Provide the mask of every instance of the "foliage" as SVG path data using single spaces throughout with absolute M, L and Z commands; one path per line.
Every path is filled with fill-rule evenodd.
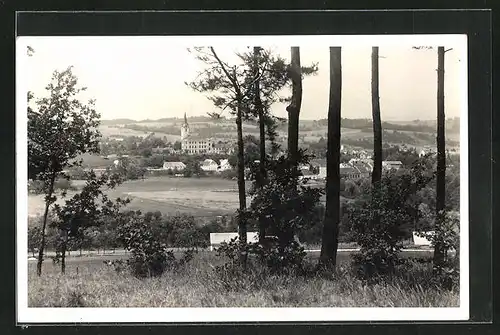
M 459 264 L 460 236 L 460 220 L 459 213 L 454 211 L 443 211 L 437 214 L 433 211 L 429 211 L 427 207 L 420 207 L 424 220 L 428 221 L 427 230 L 420 230 L 419 235 L 428 239 L 434 248 L 438 243 L 443 247 L 445 259 L 441 264 L 434 264 L 435 281 L 444 287 L 450 289 L 455 286 L 459 285 L 459 275 L 460 277 Z
M 194 242 L 192 233 L 194 218 L 185 216 L 171 218 L 163 220 L 160 212 L 153 213 L 149 212 L 143 215 L 140 211 L 129 211 L 120 215 L 120 223 L 118 227 L 118 234 L 120 239 L 127 250 L 131 251 L 132 255 L 128 261 L 128 265 L 134 276 L 141 278 L 161 275 L 168 270 L 174 270 L 185 264 L 191 260 L 195 251 L 193 244 L 200 244 L 199 240 Z M 167 249 L 169 244 L 174 246 L 190 247 L 178 261 L 175 257 L 173 252 Z
M 139 164 L 134 160 L 126 158 L 121 158 L 118 166 L 113 169 L 119 174 L 126 180 L 131 180 L 144 179 L 144 175 L 146 174 L 147 169 Z
M 192 160 L 187 162 L 186 166 L 183 172 L 184 177 L 200 177 L 204 175 L 205 173 L 201 168 L 200 163 L 197 161 Z
M 32 226 L 28 228 L 28 248 L 33 255 L 34 258 L 35 254 L 35 253 L 38 248 L 39 247 L 41 242 L 42 236 L 41 228 L 37 226 Z
M 108 171 L 98 177 L 92 169 L 87 175 L 86 182 L 81 191 L 66 201 L 64 205 L 55 204 L 53 212 L 55 219 L 50 225 L 58 230 L 60 234 L 56 247 L 56 251 L 61 251 L 63 259 L 62 266 L 62 270 L 64 273 L 64 259 L 66 251 L 71 244 L 80 245 L 85 230 L 96 226 L 98 230 L 107 220 L 113 220 L 118 213 L 121 207 L 129 203 L 129 199 L 122 200 L 118 198 L 113 202 L 102 190 L 103 187 L 112 188 L 116 187 L 122 180 L 120 175 L 112 174 Z M 103 237 L 104 233 L 97 236 Z
M 77 87 L 77 78 L 73 75 L 71 67 L 62 72 L 54 71 L 51 81 L 46 88 L 51 96 L 41 98 L 36 101 L 36 108 L 28 107 L 28 166 L 29 178 L 41 180 L 48 182 L 52 173 L 59 173 L 66 167 L 79 165 L 78 161 L 72 160 L 79 155 L 87 152 L 94 153 L 98 152 L 100 134 L 97 128 L 99 124 L 99 115 L 94 108 L 94 101 L 90 100 L 86 105 L 77 99 L 79 93 L 86 89 Z M 33 100 L 33 95 L 29 94 L 28 101 Z
M 356 204 L 347 208 L 351 232 L 361 249 L 359 254 L 354 256 L 354 262 L 361 267 L 361 275 L 366 278 L 372 278 L 378 275 L 391 274 L 398 263 L 398 254 L 402 247 L 402 241 L 408 237 L 408 225 L 417 222 L 419 213 L 413 198 L 417 192 L 426 186 L 434 176 L 428 173 L 423 160 L 414 164 L 410 170 L 401 170 L 396 173 L 389 173 L 383 176 L 379 184 L 372 188 L 371 197 L 364 199 L 358 200 Z M 376 215 L 381 220 L 373 220 Z
M 315 224 L 309 218 L 313 216 L 320 198 L 324 191 L 322 189 L 309 187 L 307 179 L 299 181 L 300 171 L 294 168 L 295 164 L 286 155 L 274 160 L 268 160 L 267 172 L 269 181 L 263 186 L 258 188 L 255 182 L 250 194 L 254 197 L 246 215 L 264 226 L 267 236 L 276 236 L 276 243 L 258 252 L 272 268 L 294 266 L 300 265 L 304 250 L 295 241 L 296 234 L 303 229 Z M 310 157 L 300 150 L 299 155 L 299 164 L 307 164 Z M 254 167 L 251 172 L 256 175 L 258 168 Z
M 175 141 L 173 147 L 174 150 L 181 150 L 181 142 L 179 141 Z
M 344 187 L 346 196 L 353 198 L 357 196 L 361 193 L 359 188 L 355 181 L 349 179 L 345 181 L 345 185 Z
M 44 237 L 47 223 L 47 215 L 50 207 L 56 200 L 54 193 L 54 183 L 58 176 L 70 179 L 62 170 L 66 168 L 81 165 L 81 161 L 75 160 L 78 155 L 85 153 L 97 153 L 99 149 L 99 142 L 100 134 L 98 130 L 100 115 L 94 110 L 94 101 L 90 100 L 87 104 L 83 104 L 78 98 L 78 94 L 86 88 L 77 88 L 77 78 L 72 73 L 71 67 L 62 72 L 54 71 L 51 81 L 46 88 L 50 96 L 37 99 L 34 106 L 30 103 L 34 96 L 31 92 L 28 92 L 28 179 L 42 181 L 43 192 L 45 196 L 45 213 L 42 225 L 42 235 L 37 266 L 37 274 L 41 275 L 45 241 Z M 63 197 L 67 191 L 63 190 Z

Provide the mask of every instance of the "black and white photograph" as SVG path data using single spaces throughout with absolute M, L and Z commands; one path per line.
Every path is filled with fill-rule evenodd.
M 464 320 L 469 319 L 467 35 L 410 35 L 220 36 L 25 36 L 16 39 L 17 272 L 18 319 L 25 322 L 126 322 Z

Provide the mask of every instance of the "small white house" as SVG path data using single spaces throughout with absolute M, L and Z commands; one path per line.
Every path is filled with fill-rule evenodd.
M 391 169 L 397 170 L 403 166 L 402 162 L 400 161 L 383 161 L 382 163 L 382 167 L 386 170 L 393 170 Z
M 413 241 L 415 246 L 430 246 L 431 244 L 431 243 L 426 237 L 422 236 L 420 236 L 418 232 L 413 232 Z M 432 235 L 434 232 L 433 233 L 432 231 L 428 233 Z
M 186 167 L 186 165 L 184 163 L 180 162 L 164 162 L 163 167 L 164 170 L 172 170 L 183 171 Z
M 210 159 L 206 159 L 200 163 L 200 166 L 201 170 L 208 172 L 213 172 L 217 171 L 218 167 L 218 165 L 214 160 Z
M 218 167 L 218 171 L 220 172 L 233 169 L 232 168 L 232 167 L 229 163 L 228 159 L 221 159 L 220 161 L 220 165 Z
M 235 238 L 238 238 L 238 233 L 210 233 L 210 251 L 214 251 L 213 250 L 214 247 L 218 247 L 221 243 L 226 242 L 227 244 L 231 240 Z M 247 242 L 249 242 L 253 243 L 258 242 L 258 233 L 256 232 L 247 232 Z

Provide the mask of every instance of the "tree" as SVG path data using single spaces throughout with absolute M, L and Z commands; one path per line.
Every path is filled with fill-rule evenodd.
M 77 240 L 83 237 L 83 232 L 87 229 L 93 227 L 100 228 L 107 220 L 111 219 L 117 215 L 121 206 L 125 205 L 129 203 L 128 199 L 123 200 L 119 198 L 114 202 L 109 199 L 102 189 L 105 185 L 109 190 L 113 188 L 123 181 L 120 175 L 116 174 L 112 174 L 108 171 L 98 178 L 93 170 L 87 174 L 86 183 L 80 192 L 76 194 L 71 198 L 65 201 L 65 205 L 54 204 L 54 211 L 56 219 L 53 222 L 54 227 L 58 229 L 60 233 L 59 240 L 59 250 L 61 254 L 61 272 L 65 274 L 65 256 L 67 249 L 69 240 Z
M 306 178 L 301 182 L 297 182 L 301 172 L 296 169 L 296 164 L 307 162 L 309 158 L 305 154 L 303 150 L 299 150 L 298 154 L 299 162 L 292 161 L 283 155 L 277 159 L 269 161 L 268 170 L 268 182 L 263 186 L 255 190 L 249 210 L 249 217 L 259 221 L 263 226 L 264 230 L 277 238 L 277 246 L 266 246 L 260 243 L 262 248 L 256 250 L 261 258 L 273 269 L 291 268 L 302 265 L 302 261 L 305 254 L 303 248 L 297 243 L 295 236 L 305 228 L 309 228 L 316 222 L 311 219 L 314 215 L 321 196 L 325 190 L 308 186 Z
M 372 80 L 371 84 L 372 96 L 372 116 L 373 122 L 374 144 L 372 183 L 374 185 L 380 181 L 382 172 L 382 130 L 379 97 L 379 47 L 372 47 Z
M 34 258 L 35 256 L 36 249 L 40 246 L 42 236 L 40 227 L 34 226 L 28 228 L 28 247 Z
M 205 172 L 201 169 L 199 162 L 195 160 L 190 160 L 192 161 L 187 162 L 186 167 L 183 172 L 184 177 L 190 177 L 194 176 L 199 177 Z
M 340 166 L 341 111 L 342 78 L 341 59 L 341 47 L 330 47 L 330 88 L 328 118 L 327 161 L 326 194 L 326 207 L 323 228 L 322 246 L 320 257 L 320 265 L 328 268 L 336 266 L 336 261 L 338 242 L 338 236 L 340 216 Z
M 373 158 L 372 181 L 373 191 L 379 186 L 382 174 L 382 136 L 383 136 L 381 120 L 379 96 L 379 47 L 372 47 L 372 52 L 371 59 L 372 65 L 371 72 L 372 77 L 371 86 L 372 108 L 372 116 L 374 140 L 373 147 Z M 375 214 L 373 217 L 373 226 L 378 226 L 380 220 L 379 216 Z
M 45 244 L 45 233 L 49 208 L 56 200 L 54 184 L 58 176 L 68 177 L 62 171 L 66 168 L 81 165 L 81 161 L 74 160 L 79 155 L 85 153 L 97 153 L 99 149 L 99 140 L 100 134 L 97 128 L 99 124 L 99 115 L 94 108 L 94 101 L 90 100 L 87 104 L 83 104 L 78 98 L 78 94 L 85 89 L 77 87 L 77 79 L 72 73 L 71 67 L 61 72 L 55 71 L 50 82 L 47 87 L 50 96 L 38 99 L 34 108 L 28 106 L 28 178 L 44 182 L 45 208 L 42 224 L 41 240 L 37 265 L 37 275 L 41 276 Z M 28 102 L 33 99 L 33 94 L 28 93 Z
M 439 226 L 444 224 L 445 219 L 446 179 L 446 156 L 445 133 L 444 85 L 444 57 L 445 51 L 443 46 L 438 47 L 437 89 L 437 163 L 436 186 L 436 224 Z M 437 240 L 434 250 L 434 264 L 438 267 L 444 263 L 446 250 L 444 245 Z
M 175 141 L 173 145 L 173 149 L 176 150 L 181 150 L 181 142 L 179 141 Z
M 292 96 L 290 105 L 287 107 L 288 117 L 288 150 L 290 157 L 293 161 L 297 162 L 298 149 L 299 117 L 302 100 L 302 75 L 300 59 L 300 51 L 299 47 L 291 47 L 291 59 L 290 74 L 292 82 Z
M 436 231 L 443 231 L 439 226 L 445 223 L 446 217 L 445 204 L 446 206 L 446 155 L 445 132 L 445 125 L 444 84 L 445 60 L 445 53 L 453 49 L 445 50 L 443 46 L 439 46 L 437 51 L 438 55 L 437 78 L 437 135 L 436 139 L 437 147 L 436 187 L 436 218 L 435 222 L 436 226 Z M 434 247 L 434 264 L 436 269 L 440 269 L 445 261 L 446 255 L 446 249 L 444 245 L 439 242 L 442 238 L 437 237 Z M 433 49 L 430 47 L 412 47 L 415 49 Z

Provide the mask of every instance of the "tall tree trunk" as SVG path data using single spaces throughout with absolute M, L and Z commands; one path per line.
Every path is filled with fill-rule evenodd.
M 66 265 L 65 262 L 66 253 L 68 240 L 68 234 L 67 230 L 64 229 L 62 232 L 63 239 L 62 243 L 61 252 L 61 273 L 64 274 L 65 274 Z
M 444 56 L 445 52 L 444 47 L 438 47 L 438 58 L 437 81 L 437 166 L 436 189 L 436 224 L 441 225 L 444 219 L 445 199 L 445 181 L 446 169 L 445 136 L 444 84 Z M 434 251 L 434 265 L 441 265 L 444 261 L 446 251 L 444 249 L 442 243 L 436 243 Z
M 342 82 L 341 57 L 341 47 L 330 47 L 330 87 L 328 117 L 327 161 L 326 194 L 326 208 L 323 227 L 322 244 L 320 259 L 320 265 L 327 268 L 333 268 L 336 264 L 336 260 L 338 244 L 338 236 L 340 216 L 340 155 L 341 123 L 341 104 Z
M 371 58 L 372 64 L 372 79 L 371 83 L 372 99 L 372 113 L 373 123 L 374 145 L 373 160 L 372 183 L 374 185 L 381 180 L 382 168 L 382 130 L 379 97 L 379 47 L 372 47 L 372 54 Z
M 372 53 L 371 58 L 372 66 L 371 71 L 372 79 L 371 83 L 372 105 L 372 116 L 374 140 L 373 162 L 372 179 L 372 202 L 378 194 L 379 183 L 382 175 L 382 131 L 379 96 L 379 47 L 372 47 Z M 372 221 L 372 226 L 375 227 L 380 224 L 380 217 L 375 211 Z
M 260 150 L 259 173 L 257 180 L 257 184 L 259 188 L 264 186 L 266 182 L 267 177 L 266 168 L 266 149 L 265 143 L 266 139 L 265 128 L 265 119 L 264 110 L 261 99 L 260 92 L 260 79 L 257 79 L 259 75 L 259 67 L 260 47 L 254 47 L 254 77 L 256 78 L 254 86 L 254 104 L 257 111 L 259 120 Z M 259 243 L 263 246 L 266 234 L 266 230 L 265 223 L 262 218 L 259 222 Z
M 238 167 L 238 182 L 239 202 L 238 229 L 240 244 L 241 244 L 240 259 L 241 264 L 244 268 L 246 265 L 246 260 L 247 256 L 243 249 L 246 246 L 247 240 L 246 213 L 246 203 L 245 180 L 244 174 L 245 170 L 244 157 L 244 145 L 243 141 L 242 118 L 242 113 L 243 113 L 241 104 L 239 103 L 237 108 L 237 112 L 236 123 L 237 127 L 238 163 L 237 161 Z
M 291 47 L 291 68 L 290 72 L 292 81 L 292 97 L 290 105 L 287 107 L 288 115 L 288 152 L 290 157 L 295 164 L 297 164 L 298 156 L 299 120 L 302 98 L 302 74 L 300 58 L 300 51 L 299 47 Z
M 37 264 L 37 275 L 41 277 L 42 271 L 42 267 L 45 245 L 45 235 L 48 216 L 49 208 L 51 204 L 51 198 L 54 192 L 54 186 L 56 175 L 55 170 L 52 174 L 50 181 L 49 190 L 46 198 L 45 205 L 45 210 L 44 212 L 41 235 L 41 241 L 39 249 L 39 254 Z

